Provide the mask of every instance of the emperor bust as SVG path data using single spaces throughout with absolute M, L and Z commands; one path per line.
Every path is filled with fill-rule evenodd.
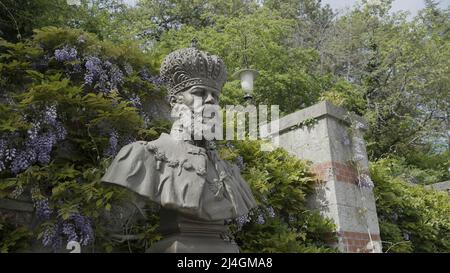
M 163 134 L 156 140 L 148 142 L 138 141 L 124 146 L 116 156 L 103 177 L 101 181 L 119 185 L 125 187 L 146 198 L 161 205 L 163 209 L 175 212 L 183 217 L 204 223 L 216 223 L 228 219 L 236 218 L 249 212 L 256 204 L 249 187 L 241 176 L 239 168 L 235 165 L 221 159 L 218 155 L 213 141 L 197 135 L 194 127 L 198 125 L 197 119 L 204 118 L 200 125 L 203 129 L 209 125 L 204 121 L 213 118 L 204 116 L 205 110 L 209 107 L 218 105 L 219 97 L 227 76 L 226 67 L 221 59 L 200 50 L 195 47 L 190 47 L 175 51 L 168 55 L 162 63 L 160 71 L 161 78 L 167 85 L 169 93 L 168 97 L 172 110 L 172 115 L 176 118 L 170 134 Z M 186 122 L 186 117 L 192 118 L 191 122 Z

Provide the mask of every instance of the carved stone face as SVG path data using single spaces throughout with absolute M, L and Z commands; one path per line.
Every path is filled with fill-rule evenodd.
M 182 98 L 182 102 L 184 104 L 194 111 L 200 107 L 202 107 L 207 104 L 218 105 L 220 92 L 216 89 L 206 86 L 193 86 L 187 90 L 177 95 L 177 96 Z
M 173 125 L 184 127 L 187 133 L 195 139 L 199 139 L 199 136 L 195 137 L 194 133 L 202 132 L 206 130 L 210 131 L 212 126 L 218 117 L 217 115 L 220 91 L 214 88 L 202 85 L 197 85 L 179 93 L 170 100 L 173 111 L 172 116 L 179 120 Z M 191 126 L 188 126 L 190 118 Z

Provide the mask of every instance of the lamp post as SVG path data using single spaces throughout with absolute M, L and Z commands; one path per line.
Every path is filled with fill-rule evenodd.
M 258 71 L 251 69 L 242 69 L 233 74 L 233 78 L 235 79 L 239 79 L 241 82 L 241 86 L 244 92 L 244 98 L 247 102 L 253 98 L 254 80 L 259 74 Z

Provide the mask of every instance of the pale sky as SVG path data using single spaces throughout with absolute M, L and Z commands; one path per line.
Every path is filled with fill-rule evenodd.
M 394 0 L 392 7 L 392 11 L 396 12 L 400 10 L 409 11 L 413 17 L 415 16 L 419 10 L 425 6 L 423 0 Z M 330 4 L 333 9 L 341 10 L 339 9 L 345 9 L 354 5 L 358 0 L 322 0 L 322 3 L 326 4 Z M 440 0 L 440 6 L 444 8 L 450 4 L 450 0 Z
M 134 6 L 136 4 L 137 0 L 124 0 L 124 2 L 132 6 Z

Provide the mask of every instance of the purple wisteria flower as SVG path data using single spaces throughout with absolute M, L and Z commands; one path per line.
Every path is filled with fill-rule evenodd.
M 160 79 L 162 78 L 158 76 L 154 76 L 150 78 L 150 80 L 153 84 L 158 85 L 163 85 L 164 83 L 162 79 Z
M 105 67 L 107 68 L 109 80 L 109 85 L 110 89 L 117 89 L 123 82 L 123 76 L 124 76 L 122 71 L 117 65 L 113 64 L 108 61 L 105 62 Z
M 236 164 L 242 172 L 243 169 L 244 170 L 246 165 L 242 156 L 237 156 L 235 162 L 236 160 Z
M 96 90 L 101 92 L 107 94 L 112 90 L 119 88 L 123 83 L 124 79 L 124 75 L 121 69 L 117 65 L 112 63 L 109 61 L 102 62 L 100 58 L 93 56 L 91 56 L 86 59 L 85 67 L 86 69 L 85 80 L 85 84 L 93 86 Z
M 100 59 L 96 57 L 88 57 L 88 58 L 85 64 L 86 71 L 85 78 L 85 83 L 91 85 L 92 85 L 95 79 L 100 77 L 98 76 L 105 73 L 102 67 L 102 63 Z
M 139 73 L 140 76 L 142 80 L 152 83 L 156 85 L 163 85 L 164 83 L 162 79 L 158 76 L 154 76 L 150 75 L 150 74 L 147 69 L 142 69 Z
M 67 240 L 68 242 L 73 241 L 78 241 L 78 236 L 75 227 L 75 225 L 69 222 L 65 221 L 64 221 L 62 225 L 62 232 L 67 238 Z
M 0 139 L 0 172 L 4 171 L 6 168 L 5 164 L 7 159 L 6 160 L 7 152 L 9 153 L 9 149 L 8 151 L 7 147 L 8 144 L 6 140 Z
M 73 48 L 66 46 L 61 49 L 56 49 L 54 53 L 55 57 L 56 60 L 61 62 L 66 61 L 73 61 L 77 59 L 77 52 L 76 48 Z
M 124 67 L 125 72 L 127 75 L 131 75 L 133 72 L 133 67 L 131 65 L 127 64 L 125 64 Z
M 60 222 L 57 223 L 47 228 L 44 232 L 42 238 L 42 244 L 46 247 L 50 247 L 55 250 L 61 248 L 62 246 L 62 236 L 60 236 L 62 230 L 62 226 Z
M 366 188 L 373 189 L 374 185 L 373 181 L 372 180 L 369 175 L 368 175 L 364 173 L 362 174 L 360 174 L 358 178 L 359 186 L 362 187 Z
M 50 161 L 50 155 L 54 146 L 59 141 L 65 139 L 66 135 L 66 130 L 57 119 L 56 105 L 46 107 L 46 108 L 42 116 L 38 117 L 38 120 L 35 120 L 31 128 L 27 132 L 27 137 L 22 147 L 12 148 L 7 148 L 0 152 L 0 160 L 2 163 L 1 168 L 6 169 L 6 163 L 9 162 L 11 173 L 17 174 L 26 169 L 34 163 L 48 164 Z M 5 147 L 9 144 L 3 144 Z
M 250 222 L 250 219 L 248 214 L 244 214 L 246 215 L 243 215 L 237 218 L 236 221 L 237 230 L 239 231 L 242 230 L 242 227 L 249 222 Z
M 151 82 L 151 76 L 147 69 L 143 68 L 145 69 L 141 69 L 139 72 L 139 76 L 140 76 L 142 80 L 146 81 Z
M 91 221 L 89 218 L 82 215 L 78 213 L 75 213 L 70 215 L 68 219 L 66 220 L 59 219 L 55 224 L 49 227 L 44 231 L 42 239 L 42 244 L 47 247 L 50 247 L 55 250 L 61 248 L 64 237 L 67 242 L 76 241 L 85 246 L 88 245 L 94 241 L 94 232 Z
M 48 199 L 43 199 L 35 201 L 34 206 L 35 204 L 36 213 L 39 219 L 43 220 L 47 220 L 50 219 L 51 216 L 53 211 L 52 210 L 49 206 L 49 204 Z
M 274 218 L 276 215 L 275 211 L 274 211 L 273 207 L 268 207 L 267 210 L 268 214 L 270 218 Z
M 93 229 L 91 220 L 89 218 L 82 215 L 78 213 L 74 213 L 76 214 L 72 214 L 69 218 L 73 223 L 79 235 L 79 243 L 86 246 L 87 245 L 93 242 L 94 238 L 94 231 Z
M 118 148 L 118 136 L 117 132 L 113 130 L 110 134 L 109 142 L 109 146 L 108 147 L 104 152 L 104 156 L 108 157 L 111 156 L 115 156 L 117 152 Z
M 1 139 L 0 140 L 0 157 L 2 157 L 6 149 L 7 143 L 5 140 Z
M 0 171 L 2 171 L 6 169 L 6 165 L 16 157 L 16 150 L 15 148 L 11 148 L 9 143 L 8 142 L 9 139 L 12 139 L 13 135 L 11 134 L 6 134 L 5 139 L 0 139 Z
M 36 161 L 36 153 L 35 151 L 30 149 L 25 149 L 27 150 L 20 151 L 11 163 L 10 169 L 13 174 L 17 174 L 26 169 Z
M 136 95 L 132 96 L 129 100 L 132 104 L 134 107 L 139 108 L 143 105 L 142 104 L 140 97 Z
M 80 63 L 80 59 L 77 57 L 78 53 L 76 48 L 66 46 L 61 49 L 59 49 L 55 50 L 54 55 L 56 60 L 60 62 L 65 62 L 65 70 L 66 76 L 70 78 L 72 75 L 76 74 L 80 74 L 82 71 L 82 67 Z
M 257 218 L 257 223 L 261 225 L 264 224 L 265 224 L 265 219 L 263 215 L 264 214 L 259 214 Z

